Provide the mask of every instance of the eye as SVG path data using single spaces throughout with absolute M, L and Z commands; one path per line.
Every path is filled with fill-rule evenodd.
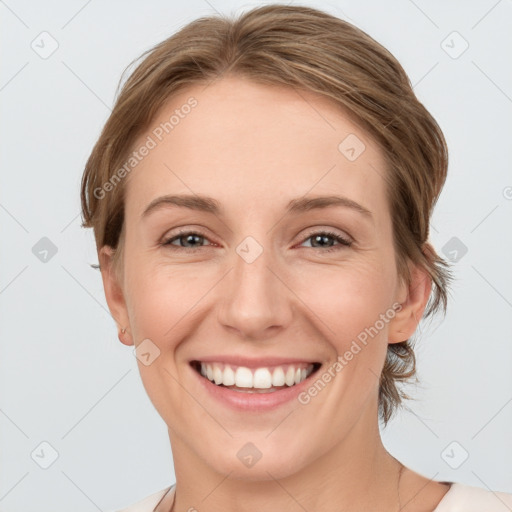
M 309 240 L 312 240 L 311 248 L 320 249 L 326 249 L 322 252 L 329 252 L 340 249 L 344 247 L 350 247 L 353 242 L 335 232 L 325 231 L 319 231 L 311 234 L 305 239 L 303 243 Z M 181 249 L 194 252 L 205 245 L 201 243 L 208 239 L 200 233 L 192 231 L 183 231 L 174 236 L 163 241 L 160 245 L 176 249 Z M 339 244 L 334 246 L 334 243 L 329 244 L 329 238 Z M 193 244 L 192 248 L 187 244 Z M 314 244 L 321 244 L 315 246 Z
M 192 251 L 196 250 L 202 246 L 201 242 L 207 240 L 204 236 L 197 232 L 189 231 L 183 231 L 172 237 L 165 240 L 160 244 L 163 246 L 172 246 L 171 249 L 178 249 L 180 248 L 185 250 Z M 187 244 L 193 244 L 192 247 L 185 245 Z M 172 243 L 178 240 L 178 244 Z
M 344 247 L 350 247 L 353 242 L 342 236 L 334 232 L 326 231 L 321 231 L 310 234 L 304 241 L 312 240 L 312 248 L 319 248 L 328 247 L 322 252 L 329 252 L 333 251 L 338 250 Z M 339 244 L 338 246 L 332 244 L 330 245 L 321 245 L 324 244 L 329 244 L 328 239 L 333 240 Z M 321 244 L 316 247 L 313 244 Z

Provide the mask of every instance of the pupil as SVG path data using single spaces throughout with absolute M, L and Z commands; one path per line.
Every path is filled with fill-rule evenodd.
M 199 236 L 191 234 L 192 235 L 187 235 L 186 239 L 186 243 L 193 243 L 194 239 L 196 239 L 200 238 Z
M 328 235 L 319 235 L 315 236 L 315 242 L 326 241 L 326 239 L 330 239 L 331 237 Z M 327 245 L 329 245 L 328 242 Z M 323 247 L 323 244 L 322 245 Z

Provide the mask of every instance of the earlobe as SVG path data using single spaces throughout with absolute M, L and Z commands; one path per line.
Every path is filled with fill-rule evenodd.
M 133 345 L 133 341 L 129 332 L 128 333 L 129 320 L 122 284 L 119 280 L 118 276 L 114 270 L 113 265 L 114 249 L 109 246 L 103 246 L 98 254 L 102 279 L 106 301 L 112 316 L 117 324 L 118 328 L 118 337 L 121 342 L 126 345 Z
M 399 296 L 402 300 L 400 305 L 394 318 L 390 321 L 388 333 L 388 343 L 399 343 L 408 340 L 415 332 L 422 317 L 431 292 L 432 284 L 431 278 L 427 271 L 417 266 L 413 266 L 410 270 L 411 274 L 411 282 L 409 287 L 405 282 Z

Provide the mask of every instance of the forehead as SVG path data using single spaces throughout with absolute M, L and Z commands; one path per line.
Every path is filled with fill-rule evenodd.
M 186 193 L 213 196 L 228 208 L 261 210 L 265 204 L 265 210 L 282 209 L 292 199 L 306 195 L 341 194 L 361 203 L 373 211 L 386 209 L 383 154 L 372 139 L 330 100 L 312 92 L 279 86 L 258 84 L 240 77 L 225 77 L 209 85 L 197 84 L 181 91 L 166 102 L 148 128 L 133 145 L 136 151 L 145 145 L 150 148 L 129 174 L 126 197 L 127 212 L 140 214 L 153 199 L 164 194 Z

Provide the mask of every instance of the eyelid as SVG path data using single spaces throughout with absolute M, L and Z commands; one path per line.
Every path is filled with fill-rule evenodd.
M 195 234 L 215 243 L 212 239 L 213 237 L 208 234 L 210 230 L 200 225 L 187 225 L 184 227 L 178 227 L 168 231 L 159 239 L 159 244 L 163 244 L 171 239 L 189 234 Z
M 313 235 L 322 233 L 327 234 L 334 236 L 343 238 L 351 243 L 355 242 L 352 236 L 346 231 L 337 228 L 329 227 L 325 227 L 319 226 L 321 227 L 315 227 L 307 231 L 306 235 L 302 235 L 302 239 L 308 238 Z

